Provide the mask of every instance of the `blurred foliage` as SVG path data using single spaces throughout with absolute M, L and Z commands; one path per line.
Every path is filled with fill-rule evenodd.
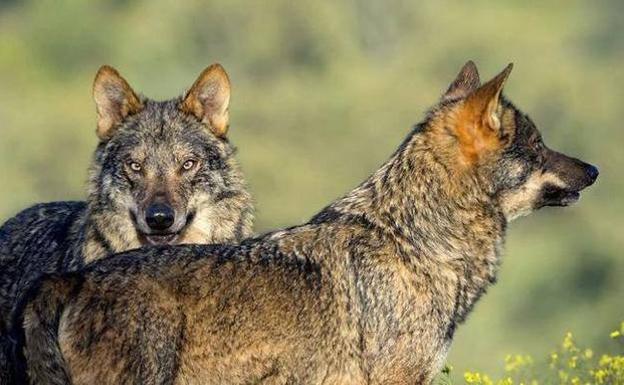
M 609 337 L 617 342 L 609 350 L 599 353 L 589 348 L 578 346 L 571 332 L 566 333 L 562 343 L 554 350 L 550 354 L 547 360 L 536 361 L 531 355 L 506 355 L 504 362 L 504 374 L 496 380 L 484 373 L 468 371 L 464 373 L 463 383 L 467 385 L 547 385 L 551 384 L 566 385 L 624 385 L 624 322 L 622 322 L 617 330 L 610 333 Z M 436 385 L 448 385 L 460 382 L 451 380 L 452 367 L 447 366 L 436 380 Z
M 231 139 L 240 149 L 239 155 L 257 204 L 257 231 L 303 222 L 316 211 L 357 184 L 385 160 L 446 87 L 466 59 L 476 60 L 483 78 L 491 77 L 512 60 L 516 65 L 505 92 L 536 121 L 549 145 L 599 165 L 601 180 L 584 195 L 580 205 L 566 209 L 546 209 L 512 225 L 498 285 L 492 288 L 457 334 L 449 360 L 461 374 L 466 369 L 497 371 L 496 362 L 508 352 L 540 354 L 554 344 L 563 329 L 579 330 L 580 338 L 602 347 L 602 331 L 624 316 L 624 206 L 623 201 L 624 135 L 619 118 L 624 92 L 624 1 L 471 2 L 370 0 L 296 2 L 284 0 L 260 1 L 226 0 L 204 1 L 54 0 L 5 1 L 0 1 L 0 221 L 34 202 L 83 198 L 86 167 L 96 143 L 90 87 L 95 71 L 104 62 L 116 66 L 136 89 L 160 100 L 183 92 L 204 67 L 217 60 L 227 68 L 233 83 Z

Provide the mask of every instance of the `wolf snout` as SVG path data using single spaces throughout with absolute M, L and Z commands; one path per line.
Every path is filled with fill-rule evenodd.
M 145 218 L 146 222 L 150 229 L 158 232 L 162 232 L 170 228 L 173 224 L 175 220 L 175 212 L 173 208 L 169 205 L 164 203 L 154 203 L 147 207 Z

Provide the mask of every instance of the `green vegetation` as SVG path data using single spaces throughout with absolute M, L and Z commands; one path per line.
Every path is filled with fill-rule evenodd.
M 442 1 L 258 1 L 226 0 L 173 2 L 161 0 L 1 1 L 0 9 L 0 221 L 37 201 L 83 198 L 87 162 L 96 143 L 94 109 L 89 90 L 96 70 L 104 62 L 116 66 L 135 88 L 154 98 L 167 98 L 182 92 L 206 65 L 219 60 L 227 69 L 233 82 L 231 140 L 240 148 L 240 158 L 257 202 L 257 231 L 300 222 L 358 183 L 388 157 L 429 106 L 433 104 L 467 59 L 476 60 L 483 77 L 491 77 L 512 60 L 516 65 L 505 92 L 536 121 L 549 145 L 598 165 L 602 173 L 598 183 L 585 193 L 579 205 L 566 209 L 547 209 L 512 224 L 498 284 L 481 300 L 465 325 L 459 328 L 449 359 L 457 382 L 467 370 L 485 371 L 495 378 L 505 375 L 498 364 L 509 352 L 546 356 L 564 330 L 571 330 L 599 352 L 608 348 L 603 334 L 624 316 L 624 199 L 624 134 L 620 117 L 624 95 L 624 2 L 544 1 L 540 2 Z
M 464 382 L 468 385 L 533 385 L 548 384 L 571 385 L 624 385 L 624 322 L 622 322 L 618 330 L 611 332 L 609 336 L 619 345 L 619 353 L 613 354 L 609 352 L 600 354 L 589 348 L 579 347 L 570 331 L 566 334 L 561 344 L 549 355 L 548 359 L 537 362 L 529 355 L 506 355 L 504 362 L 504 375 L 498 379 L 493 379 L 486 374 L 468 371 L 464 373 Z M 450 377 L 451 368 L 447 366 L 438 379 L 437 384 L 444 385 L 453 383 Z

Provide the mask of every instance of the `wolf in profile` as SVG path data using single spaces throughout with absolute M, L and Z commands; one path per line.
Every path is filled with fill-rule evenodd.
M 534 123 L 501 94 L 512 65 L 481 86 L 476 66 L 469 61 L 423 122 L 419 123 L 388 161 L 362 184 L 318 213 L 308 223 L 244 241 L 239 245 L 191 245 L 150 248 L 124 253 L 88 266 L 81 273 L 45 278 L 24 302 L 19 333 L 33 384 L 429 384 L 443 363 L 455 331 L 488 287 L 495 281 L 508 222 L 544 206 L 566 206 L 578 200 L 580 191 L 594 182 L 599 174 L 595 167 L 546 147 Z
M 234 155 L 236 151 L 227 138 L 230 85 L 227 74 L 220 65 L 215 64 L 205 69 L 194 84 L 184 96 L 160 103 L 137 95 L 115 69 L 105 65 L 99 70 L 94 81 L 93 94 L 97 110 L 97 135 L 99 140 L 90 169 L 87 202 L 56 202 L 39 204 L 23 211 L 7 221 L 0 229 L 0 338 L 4 354 L 10 354 L 5 327 L 9 329 L 16 300 L 40 275 L 75 270 L 84 265 L 112 254 L 146 245 L 169 245 L 187 243 L 234 243 L 251 234 L 253 213 L 251 199 Z M 0 366 L 8 361 L 0 355 Z M 0 378 L 10 370 L 0 370 Z

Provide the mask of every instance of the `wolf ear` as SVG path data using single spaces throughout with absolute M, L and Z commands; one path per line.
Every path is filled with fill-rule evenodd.
M 214 63 L 203 71 L 184 97 L 180 109 L 195 116 L 210 128 L 213 133 L 218 137 L 225 137 L 228 129 L 229 119 L 230 81 L 227 73 L 220 64 Z
M 513 67 L 511 62 L 503 71 L 468 96 L 465 102 L 466 107 L 471 109 L 477 119 L 480 119 L 479 123 L 493 131 L 498 131 L 501 125 L 500 120 L 496 113 L 500 101 L 500 97 L 505 83 Z
M 473 61 L 469 60 L 463 66 L 455 79 L 450 85 L 446 92 L 442 96 L 442 101 L 446 101 L 450 100 L 459 99 L 467 96 L 474 91 L 480 86 L 480 79 L 477 67 Z
M 454 135 L 460 145 L 462 164 L 467 165 L 473 164 L 492 150 L 501 148 L 502 144 L 500 138 L 501 121 L 497 113 L 500 102 L 500 96 L 505 82 L 512 68 L 511 63 L 498 75 L 469 94 L 458 106 L 454 115 L 455 126 Z
M 98 71 L 95 78 L 93 86 L 93 97 L 95 102 L 98 117 L 96 133 L 100 140 L 106 140 L 110 139 L 119 125 L 127 116 L 139 112 L 143 107 L 142 103 L 124 78 L 122 78 L 116 70 L 110 66 L 104 65 Z

